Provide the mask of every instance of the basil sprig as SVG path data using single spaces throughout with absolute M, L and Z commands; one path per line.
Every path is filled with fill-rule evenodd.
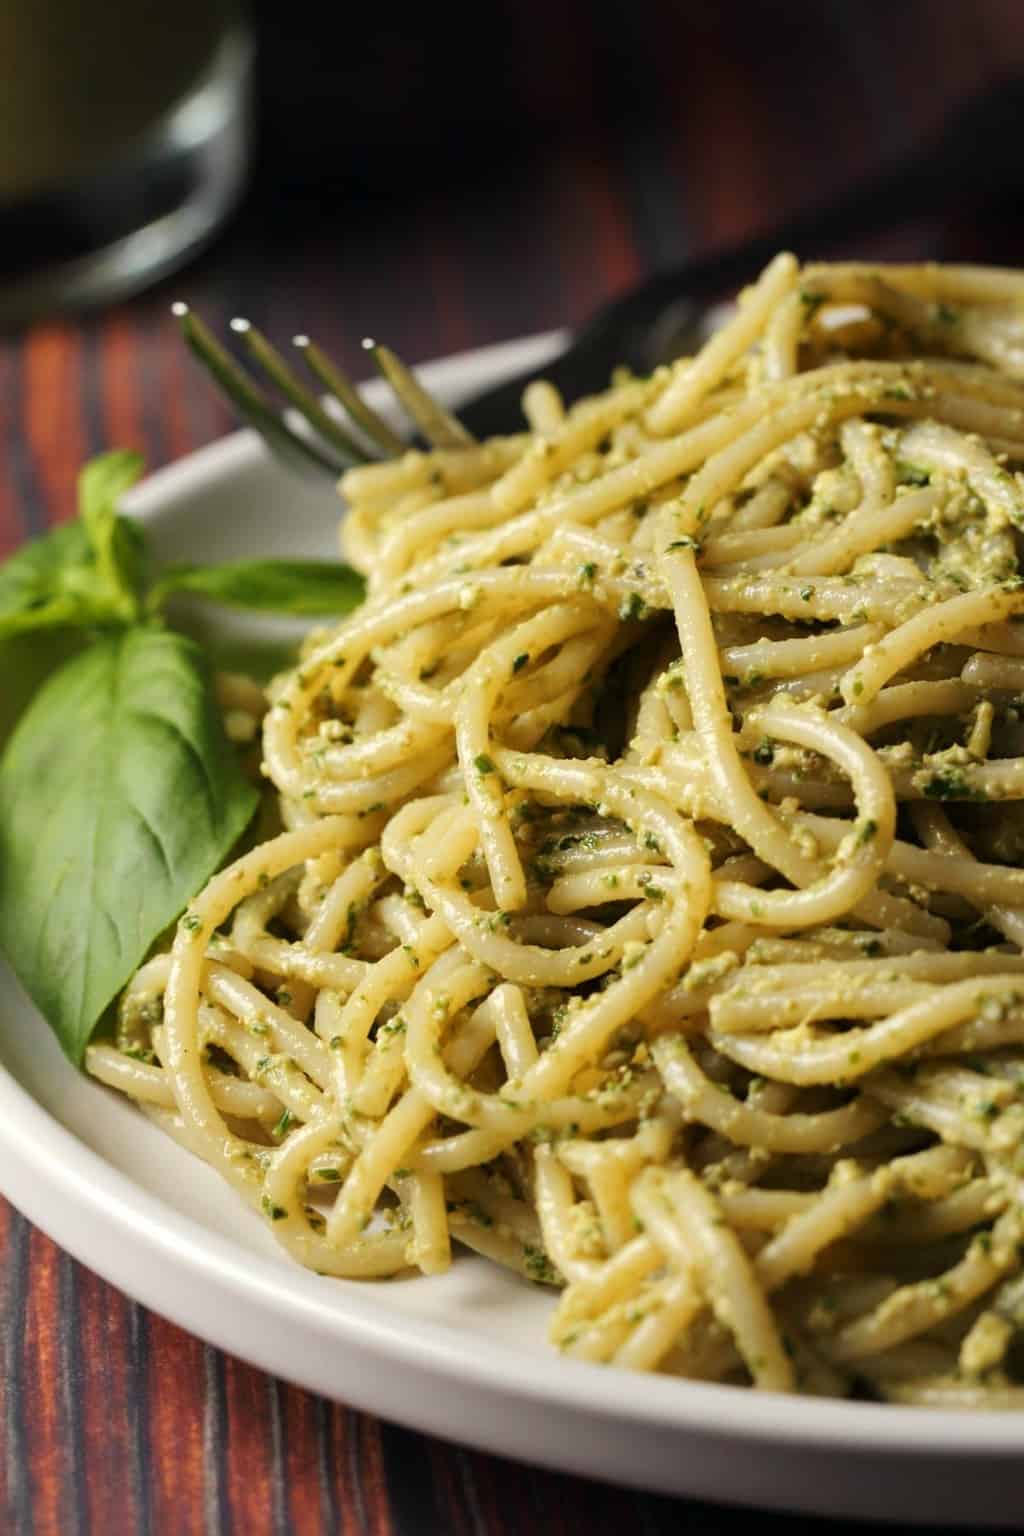
M 16 971 L 72 1059 L 79 1059 L 99 1017 L 145 955 L 154 938 L 171 923 L 239 837 L 255 809 L 258 794 L 242 774 L 221 729 L 206 667 L 198 647 L 184 636 L 154 627 L 130 626 L 111 631 L 58 671 L 30 705 L 0 763 L 0 939 Z
M 229 606 L 307 617 L 350 611 L 361 602 L 364 594 L 364 580 L 354 569 L 340 562 L 254 560 L 222 563 L 212 566 L 176 564 L 163 571 L 150 596 L 150 602 L 161 606 L 165 597 L 176 590 L 207 598 Z
M 160 935 L 225 858 L 253 815 L 258 799 L 223 731 L 207 659 L 193 641 L 168 629 L 161 614 L 165 597 L 177 589 L 236 606 L 294 614 L 343 614 L 358 605 L 363 591 L 359 575 L 340 563 L 259 561 L 169 569 L 148 583 L 148 558 L 143 528 L 117 511 L 118 500 L 143 472 L 139 456 L 116 451 L 87 464 L 79 479 L 79 518 L 20 550 L 0 568 L 0 664 L 9 667 L 30 660 L 41 684 L 22 714 L 0 759 L 0 946 L 72 1061 L 78 1062 L 100 1018 Z

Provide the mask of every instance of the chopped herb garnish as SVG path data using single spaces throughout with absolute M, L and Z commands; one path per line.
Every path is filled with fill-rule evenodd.
M 986 801 L 988 797 L 983 789 L 972 787 L 962 769 L 950 766 L 933 771 L 921 786 L 923 794 L 929 798 L 944 799 L 960 799 L 974 801 Z
M 557 1285 L 559 1281 L 558 1275 L 547 1256 L 542 1250 L 525 1243 L 523 1248 L 525 1266 L 528 1277 L 537 1284 Z
M 900 483 L 921 487 L 928 485 L 931 479 L 930 472 L 922 467 L 903 461 L 899 461 L 896 466 L 897 477 Z
M 623 622 L 638 622 L 646 616 L 647 610 L 647 605 L 639 593 L 632 591 L 619 607 L 618 616 Z

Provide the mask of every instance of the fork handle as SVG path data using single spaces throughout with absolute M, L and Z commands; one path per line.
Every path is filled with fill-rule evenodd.
M 701 305 L 751 280 L 778 249 L 820 246 L 903 222 L 960 202 L 975 207 L 1019 191 L 1024 166 L 1018 153 L 1019 125 L 1024 118 L 1024 80 L 1012 77 L 968 99 L 949 114 L 936 137 L 902 163 L 854 182 L 834 202 L 804 210 L 770 231 L 761 232 L 733 246 L 716 249 L 653 277 L 607 304 L 580 329 L 564 353 L 545 366 L 544 373 L 570 401 L 605 385 L 615 366 L 625 362 L 639 372 L 648 372 L 652 362 L 642 354 L 649 329 L 670 302 L 688 298 Z M 522 390 L 533 374 L 526 373 L 509 379 L 460 408 L 459 417 L 478 438 L 515 429 Z

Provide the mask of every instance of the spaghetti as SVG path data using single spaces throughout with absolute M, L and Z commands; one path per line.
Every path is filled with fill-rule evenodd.
M 346 474 L 344 544 L 369 584 L 366 606 L 336 629 L 310 635 L 297 668 L 272 684 L 263 727 L 264 773 L 273 789 L 279 828 L 213 879 L 121 998 L 116 1042 L 91 1046 L 87 1066 L 233 1183 L 298 1261 L 333 1276 L 443 1272 L 455 1241 L 561 1292 L 551 1330 L 557 1347 L 576 1358 L 771 1389 L 954 1406 L 1022 1408 L 1024 1313 L 1024 818 L 1024 589 L 1017 568 L 1024 509 L 1024 276 L 970 267 L 806 266 L 780 255 L 699 354 L 566 409 L 549 383 L 526 390 L 526 434 L 405 456 Z M 234 710 L 259 711 L 251 689 L 232 687 Z

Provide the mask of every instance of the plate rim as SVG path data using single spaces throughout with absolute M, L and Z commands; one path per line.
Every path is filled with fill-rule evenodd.
M 998 1416 L 750 1391 L 745 1388 L 622 1371 L 562 1357 L 518 1356 L 513 1348 L 477 1339 L 478 1353 L 462 1354 L 457 1345 L 467 1337 L 454 1325 L 389 1311 L 372 1284 L 320 1276 L 282 1259 L 252 1253 L 151 1194 L 94 1151 L 43 1107 L 0 1061 L 0 1149 L 14 1159 L 18 1174 L 11 1180 L 6 1158 L 0 1160 L 0 1193 L 12 1182 L 22 1191 L 26 1180 L 61 1186 L 68 1199 L 130 1233 L 139 1234 L 152 1251 L 182 1259 L 200 1277 L 227 1282 L 277 1307 L 293 1301 L 280 1290 L 283 1271 L 300 1284 L 300 1307 L 328 1332 L 346 1335 L 352 1328 L 371 1329 L 388 1354 L 411 1349 L 418 1365 L 443 1364 L 483 1385 L 493 1385 L 484 1357 L 493 1349 L 521 1392 L 530 1399 L 551 1398 L 547 1374 L 560 1379 L 554 1393 L 568 1405 L 620 1415 L 627 1397 L 629 1415 L 666 1428 L 712 1430 L 725 1427 L 733 1437 L 807 1441 L 814 1447 L 854 1446 L 891 1453 L 923 1449 L 937 1455 L 964 1451 L 963 1431 L 996 1429 L 995 1437 L 968 1434 L 980 1451 L 1020 1455 L 1024 1416 L 1013 1411 Z M 12 1111 L 40 1138 L 11 1138 L 5 1117 Z M 58 1232 L 71 1224 L 29 1216 L 64 1245 Z M 346 1298 L 344 1309 L 314 1295 L 321 1285 Z M 940 1444 L 935 1430 L 947 1426 L 956 1436 L 955 1445 Z M 873 1432 L 882 1426 L 902 1433 L 886 1433 L 884 1445 L 876 1445 Z M 27 1193 L 23 1202 L 10 1196 L 16 1205 L 39 1207 L 37 1198 Z M 75 1154 L 49 1161 L 48 1152 Z M 722 1415 L 707 1413 L 709 1403 Z

